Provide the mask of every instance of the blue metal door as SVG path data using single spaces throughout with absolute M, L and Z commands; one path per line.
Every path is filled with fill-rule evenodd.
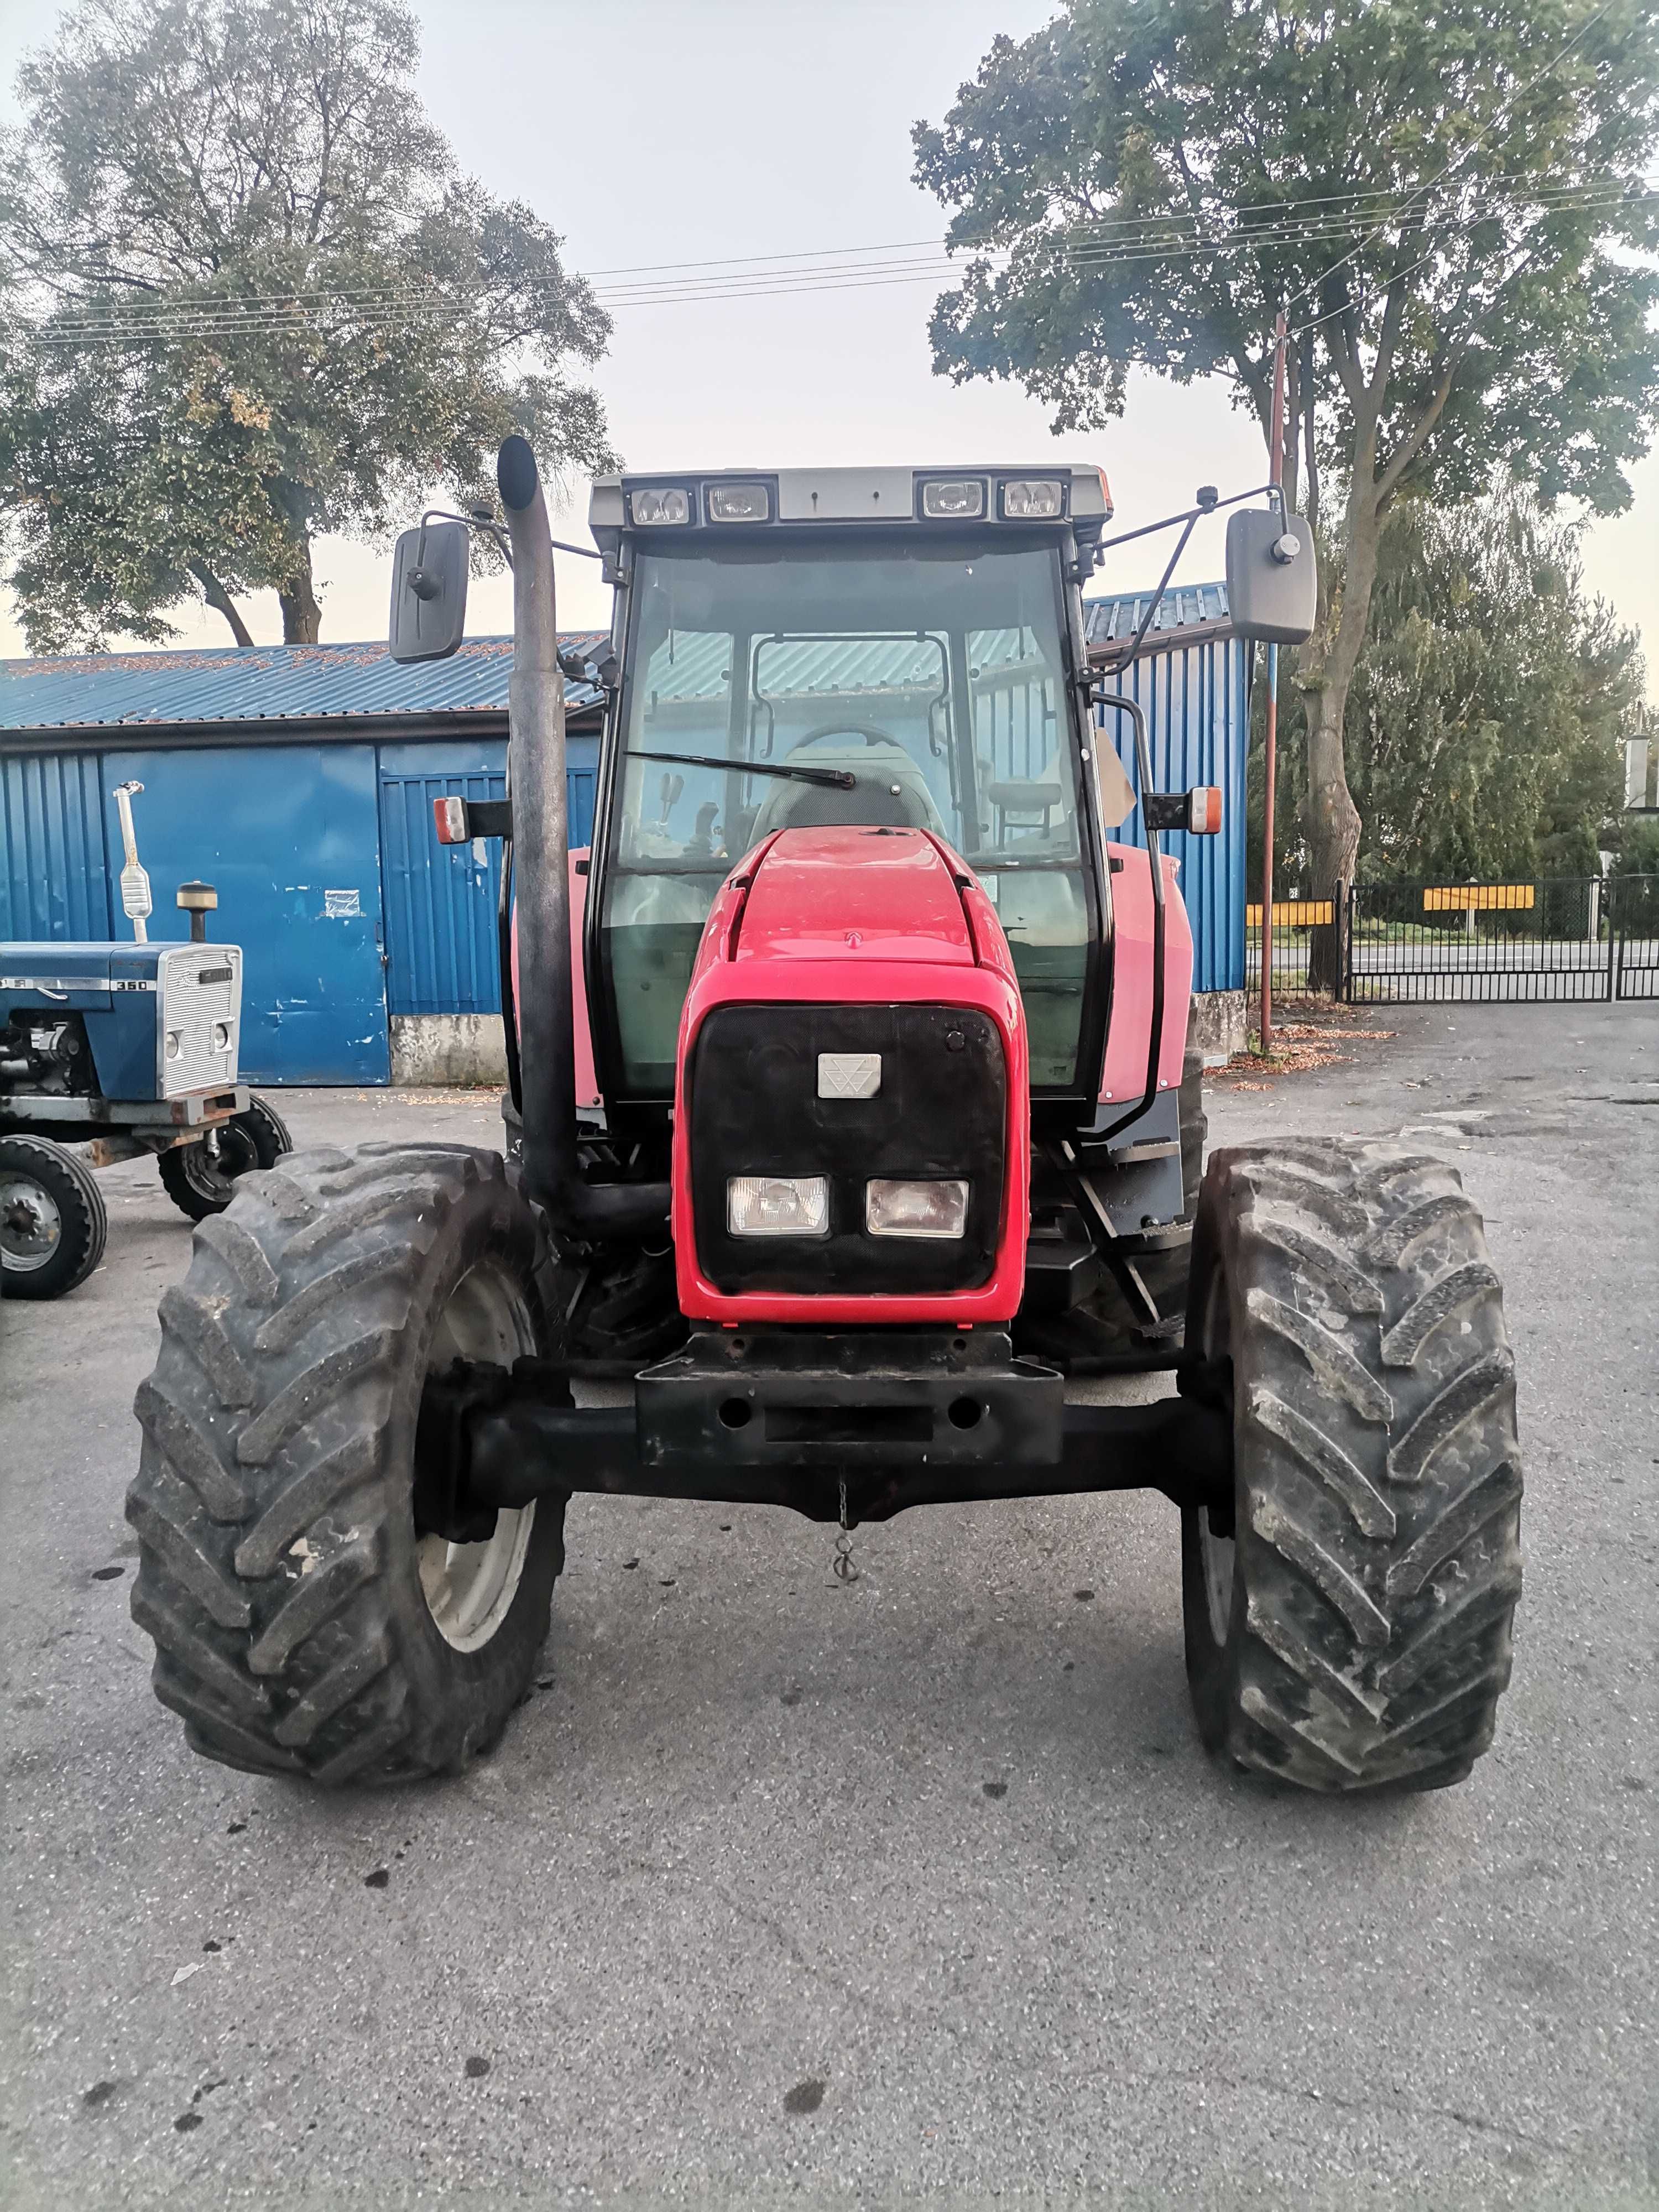
M 476 801 L 505 797 L 506 739 L 480 739 L 470 743 L 447 740 L 384 744 L 380 752 L 381 848 L 386 898 L 388 1010 L 394 1016 L 500 1012 L 497 925 L 501 846 L 492 839 L 465 847 L 444 847 L 436 842 L 432 801 L 448 795 Z M 579 737 L 568 742 L 567 781 L 570 845 L 576 848 L 592 842 L 598 740 Z
M 94 753 L 0 754 L 0 941 L 106 941 L 111 933 L 110 888 L 105 844 L 99 758 Z
M 209 933 L 244 948 L 241 1077 L 258 1085 L 381 1085 L 390 1080 L 374 748 L 366 744 L 114 750 L 102 757 L 106 837 L 118 854 L 119 832 L 111 790 L 135 778 L 146 787 L 134 807 L 141 859 L 152 880 L 155 909 L 149 925 L 152 939 L 185 939 L 188 921 L 173 903 L 177 884 L 191 877 L 213 882 L 220 896 Z

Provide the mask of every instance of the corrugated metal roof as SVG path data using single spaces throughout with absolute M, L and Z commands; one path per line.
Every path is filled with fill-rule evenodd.
M 1215 582 L 1172 587 L 1160 597 L 1147 635 L 1218 628 L 1230 619 L 1225 583 Z M 1087 599 L 1084 606 L 1086 642 L 1096 649 L 1133 640 L 1152 594 L 1143 592 Z
M 448 660 L 396 664 L 380 642 L 150 652 L 0 660 L 0 730 L 304 720 L 311 722 L 364 717 L 444 715 L 506 711 L 512 655 L 511 638 L 469 639 Z M 566 705 L 571 710 L 598 706 L 603 696 L 594 686 L 566 683 Z M 562 643 L 591 653 L 605 634 L 586 632 L 562 635 Z
M 469 639 L 449 660 L 398 665 L 380 642 L 214 648 L 0 660 L 0 731 L 281 720 L 328 721 L 366 717 L 442 715 L 506 712 L 512 652 L 510 637 Z M 768 692 L 804 692 L 866 684 L 872 689 L 908 688 L 929 680 L 922 654 L 896 641 L 854 645 L 790 645 L 762 673 Z M 1224 584 L 1179 586 L 1163 594 L 1148 635 L 1220 628 L 1229 617 Z M 1085 634 L 1092 648 L 1132 638 L 1151 595 L 1143 592 L 1085 601 Z M 690 640 L 671 696 L 704 696 L 720 687 L 720 640 Z M 1006 631 L 978 640 L 985 672 L 1014 672 L 1021 657 L 1019 634 Z M 590 685 L 567 684 L 566 707 L 574 712 L 601 704 L 601 694 Z M 591 653 L 605 633 L 565 633 L 562 643 Z

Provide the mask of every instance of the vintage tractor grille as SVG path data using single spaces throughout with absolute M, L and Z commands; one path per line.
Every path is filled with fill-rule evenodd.
M 157 1060 L 161 1096 L 170 1097 L 234 1081 L 239 1069 L 241 969 L 241 951 L 234 946 L 191 944 L 169 950 L 159 963 Z M 228 1036 L 228 1048 L 216 1041 L 221 1030 Z
M 703 1275 L 721 1292 L 932 1295 L 979 1287 L 993 1273 L 1005 1205 L 1006 1073 L 999 1032 L 985 1012 L 942 1006 L 759 1004 L 717 1007 L 701 1025 L 687 1072 L 690 1158 L 697 1255 Z M 726 1187 L 732 1176 L 827 1176 L 830 1186 L 829 1234 L 816 1237 L 737 1238 L 727 1232 Z M 965 1235 L 951 1240 L 870 1236 L 865 1230 L 865 1187 L 871 1179 L 966 1180 L 970 1187 Z M 842 1066 L 879 1056 L 879 1085 L 870 1096 L 820 1096 L 819 1055 L 835 1055 Z

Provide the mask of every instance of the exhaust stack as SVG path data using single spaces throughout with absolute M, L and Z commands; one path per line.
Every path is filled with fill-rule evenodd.
M 563 678 L 558 665 L 556 597 L 549 518 L 533 452 L 526 439 L 513 434 L 499 448 L 497 479 L 511 543 L 514 575 L 514 659 L 509 687 L 509 783 L 518 897 L 519 973 L 524 980 L 516 1011 L 521 1075 L 523 1164 L 529 1192 L 565 1239 L 588 1240 L 645 1229 L 666 1218 L 669 1198 L 667 1184 L 587 1185 L 580 1176 L 577 1149 Z

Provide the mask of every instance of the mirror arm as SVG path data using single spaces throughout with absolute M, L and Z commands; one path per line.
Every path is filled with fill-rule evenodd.
M 1217 513 L 1255 497 L 1267 494 L 1282 507 L 1282 487 L 1266 484 L 1222 498 L 1212 499 L 1158 521 L 1098 542 L 1098 550 L 1101 553 L 1185 522 L 1193 522 L 1207 514 Z
M 1110 670 L 1114 677 L 1119 677 L 1136 659 L 1155 615 L 1198 520 L 1205 513 L 1212 510 L 1201 507 L 1187 514 L 1183 529 L 1157 588 L 1149 599 L 1146 608 L 1127 651 L 1110 662 Z

